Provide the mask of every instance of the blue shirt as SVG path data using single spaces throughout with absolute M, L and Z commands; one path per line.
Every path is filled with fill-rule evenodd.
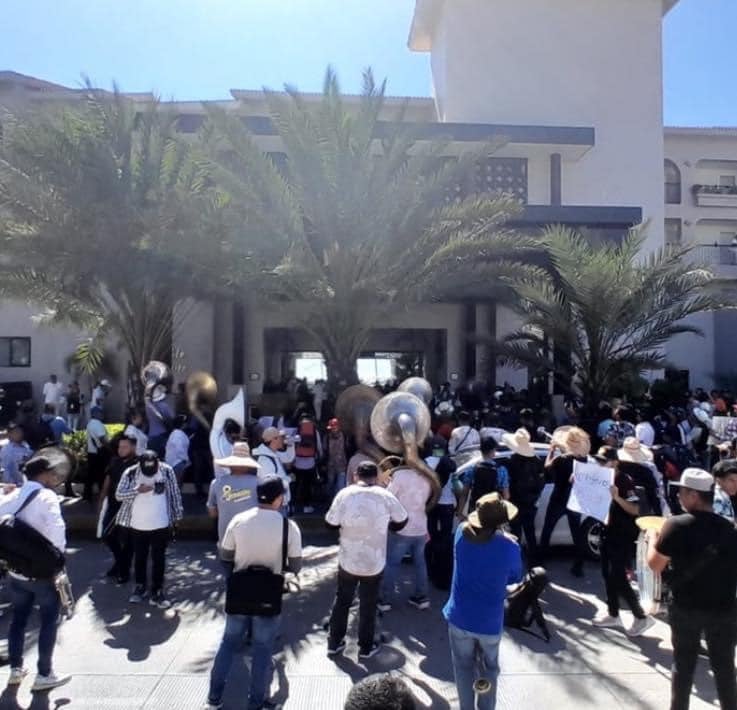
M 496 465 L 497 475 L 497 488 L 499 491 L 509 488 L 509 475 L 506 466 Z M 475 477 L 476 465 L 460 473 L 460 479 L 462 483 L 470 488 L 473 487 Z
M 487 542 L 480 543 L 468 541 L 463 535 L 463 526 L 459 526 L 455 534 L 454 551 L 454 567 L 450 597 L 443 610 L 443 616 L 449 623 L 468 632 L 489 635 L 499 635 L 502 630 L 507 585 L 519 582 L 522 577 L 522 562 L 520 548 L 516 542 L 498 532 Z
M 0 465 L 3 469 L 2 480 L 3 483 L 11 483 L 21 486 L 24 482 L 24 476 L 20 470 L 21 465 L 27 461 L 32 455 L 32 450 L 26 442 L 20 443 L 9 441 L 2 449 L 0 453 Z
M 62 417 L 52 415 L 48 416 L 45 415 L 41 418 L 48 424 L 52 431 L 56 444 L 61 442 L 62 435 L 72 433 L 72 430 L 67 425 L 65 421 Z

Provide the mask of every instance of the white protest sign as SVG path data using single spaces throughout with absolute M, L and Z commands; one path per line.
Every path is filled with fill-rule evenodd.
M 593 517 L 605 523 L 611 502 L 610 488 L 613 484 L 614 469 L 603 467 L 595 463 L 582 463 L 575 460 L 573 471 L 574 479 L 570 496 L 567 505 L 568 510 L 580 513 L 585 517 Z

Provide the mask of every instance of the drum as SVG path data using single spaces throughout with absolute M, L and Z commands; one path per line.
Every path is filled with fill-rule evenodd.
M 660 611 L 662 595 L 662 582 L 661 575 L 651 570 L 647 561 L 649 546 L 651 542 L 647 535 L 647 531 L 643 530 L 638 537 L 636 549 L 636 572 L 641 604 L 646 614 L 656 614 Z

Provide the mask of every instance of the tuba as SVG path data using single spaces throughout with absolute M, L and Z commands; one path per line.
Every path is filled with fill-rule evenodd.
M 223 458 L 230 455 L 230 447 L 225 447 L 225 436 L 223 431 L 226 421 L 230 419 L 238 423 L 241 428 L 245 427 L 246 421 L 246 401 L 243 389 L 240 387 L 235 397 L 219 406 L 215 412 L 209 438 L 210 448 L 214 459 Z
M 189 411 L 195 416 L 206 429 L 210 429 L 210 423 L 205 412 L 214 412 L 217 399 L 217 395 L 218 389 L 216 380 L 210 373 L 203 371 L 194 371 L 186 378 L 185 389 Z
M 426 506 L 429 511 L 436 503 L 442 490 L 437 475 L 424 461 L 419 454 L 419 446 L 426 438 L 430 430 L 430 412 L 425 403 L 415 395 L 405 391 L 396 391 L 381 398 L 372 411 L 370 421 L 372 435 L 380 446 L 390 452 L 403 455 L 405 465 L 413 469 L 428 480 L 431 488 L 431 496 Z
M 374 388 L 360 384 L 351 386 L 342 391 L 336 400 L 335 409 L 335 415 L 340 422 L 342 430 L 354 437 L 357 449 L 376 463 L 380 462 L 385 457 L 385 453 L 370 439 L 371 429 L 370 423 L 372 411 L 382 397 Z
M 415 395 L 429 407 L 433 398 L 433 394 L 432 387 L 426 379 L 421 377 L 410 377 L 402 382 L 398 387 L 396 391 L 404 392 L 408 392 Z

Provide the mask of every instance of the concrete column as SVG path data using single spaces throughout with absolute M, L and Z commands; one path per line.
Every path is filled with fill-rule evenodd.
M 561 156 L 558 152 L 550 155 L 550 205 L 558 206 L 562 204 L 562 171 Z
M 185 379 L 188 374 L 197 370 L 204 370 L 208 372 L 213 372 L 214 366 L 214 350 L 215 346 L 214 331 L 215 319 L 213 303 L 188 299 L 176 305 L 174 312 L 175 323 L 178 323 L 172 338 L 173 350 L 175 357 L 175 364 L 180 371 L 176 375 L 178 379 Z

